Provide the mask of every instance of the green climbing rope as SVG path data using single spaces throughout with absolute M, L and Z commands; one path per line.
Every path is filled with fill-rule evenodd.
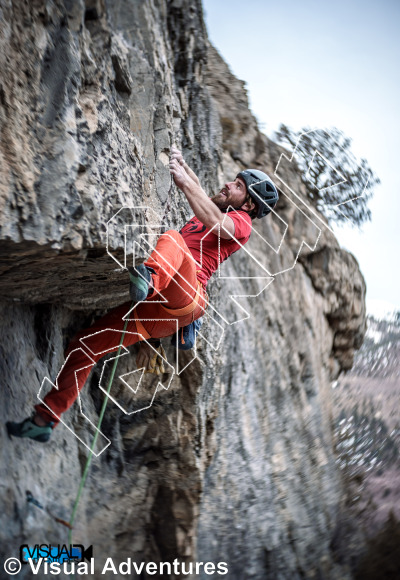
M 90 452 L 87 458 L 83 474 L 80 483 L 69 522 L 70 528 L 68 534 L 68 545 L 71 545 L 72 541 L 72 528 L 83 489 L 85 485 L 93 455 L 93 451 L 95 447 L 102 422 L 109 398 L 108 395 L 110 392 L 115 373 L 118 363 L 127 327 L 129 321 L 128 318 L 125 322 L 116 357 L 115 358 L 107 388 L 107 396 L 104 398 L 100 413 L 96 431 L 90 448 Z

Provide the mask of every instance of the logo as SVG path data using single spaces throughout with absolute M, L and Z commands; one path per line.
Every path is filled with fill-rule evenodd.
M 36 563 L 41 559 L 46 562 L 57 562 L 61 563 L 66 562 L 79 562 L 85 559 L 89 561 L 93 556 L 93 546 L 91 546 L 85 550 L 84 546 L 79 544 L 69 545 L 69 547 L 64 544 L 53 545 L 49 544 L 37 544 L 32 547 L 25 544 L 20 546 L 20 560 L 22 564 L 28 564 L 30 559 L 31 560 Z

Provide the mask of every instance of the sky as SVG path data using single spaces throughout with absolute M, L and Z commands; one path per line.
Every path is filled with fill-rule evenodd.
M 329 3 L 311 0 L 278 2 L 258 0 L 203 0 L 204 14 L 209 36 L 236 76 L 246 82 L 251 109 L 265 134 L 271 138 L 282 122 L 297 131 L 304 127 L 319 129 L 339 128 L 352 140 L 352 150 L 357 158 L 364 158 L 381 181 L 369 206 L 372 213 L 372 221 L 362 226 L 362 230 L 346 226 L 334 228 L 340 244 L 356 256 L 367 283 L 367 310 L 377 316 L 391 310 L 400 310 L 400 171 L 399 154 L 400 114 L 400 0 L 367 1 L 341 0 Z

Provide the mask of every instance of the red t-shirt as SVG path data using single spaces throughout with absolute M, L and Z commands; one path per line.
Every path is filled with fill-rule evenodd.
M 210 231 L 195 215 L 180 231 L 193 257 L 198 264 L 200 270 L 197 275 L 198 279 L 206 286 L 211 276 L 217 269 L 220 263 L 221 263 L 248 241 L 251 233 L 251 218 L 245 211 L 231 211 L 228 216 L 234 221 L 235 227 L 235 231 L 234 238 L 226 239 L 215 234 L 218 230 Z

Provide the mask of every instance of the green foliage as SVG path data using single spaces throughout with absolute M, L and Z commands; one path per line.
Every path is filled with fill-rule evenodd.
M 292 148 L 296 148 L 296 161 L 301 172 L 301 178 L 306 187 L 308 200 L 331 222 L 346 222 L 348 219 L 351 225 L 360 226 L 371 219 L 371 213 L 368 207 L 368 203 L 372 196 L 374 188 L 380 181 L 370 168 L 364 158 L 358 163 L 351 151 L 351 139 L 347 137 L 338 129 L 312 131 L 306 127 L 297 133 L 282 124 L 275 136 L 278 142 L 289 144 Z M 355 200 L 349 203 L 343 203 L 350 200 Z
M 367 469 L 378 468 L 383 465 L 387 467 L 394 464 L 399 460 L 398 445 L 394 434 L 389 433 L 386 423 L 382 419 L 375 416 L 374 409 L 370 401 L 368 406 L 365 400 L 362 408 L 354 407 L 351 414 L 347 415 L 343 409 L 340 414 L 335 427 L 336 447 L 340 467 L 352 476 Z

